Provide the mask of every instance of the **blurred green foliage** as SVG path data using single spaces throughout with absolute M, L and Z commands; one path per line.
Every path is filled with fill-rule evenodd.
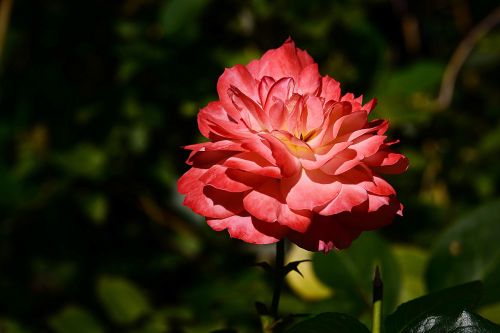
M 500 169 L 500 31 L 498 27 L 481 38 L 459 72 L 451 105 L 440 111 L 435 106 L 442 75 L 457 45 L 475 25 L 493 10 L 495 4 L 488 0 L 428 1 L 389 0 L 293 1 L 134 0 L 112 1 L 14 0 L 0 71 L 0 331 L 9 333 L 50 332 L 142 332 L 207 332 L 225 327 L 255 333 L 260 323 L 252 308 L 255 301 L 270 302 L 270 282 L 252 263 L 269 257 L 273 248 L 249 246 L 208 229 L 201 219 L 182 207 L 175 189 L 177 177 L 188 168 L 183 163 L 188 154 L 179 147 L 201 140 L 196 127 L 196 112 L 216 97 L 215 85 L 224 68 L 256 58 L 268 49 L 277 47 L 290 35 L 319 62 L 321 74 L 330 74 L 342 83 L 343 90 L 380 98 L 374 116 L 391 120 L 391 137 L 400 139 L 399 149 L 410 157 L 411 167 L 407 174 L 390 178 L 405 206 L 405 215 L 378 235 L 364 235 L 347 253 L 315 256 L 315 268 L 326 283 L 339 290 L 331 299 L 306 303 L 286 289 L 281 310 L 295 313 L 346 312 L 367 322 L 367 297 L 373 263 L 382 263 L 389 308 L 427 291 L 479 278 L 486 280 L 483 316 L 500 323 L 499 261 L 495 239 L 499 223 Z M 353 266 L 360 271 L 349 271 L 340 264 Z

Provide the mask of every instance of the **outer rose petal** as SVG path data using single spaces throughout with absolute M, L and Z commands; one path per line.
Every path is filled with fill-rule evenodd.
M 304 51 L 297 49 L 294 42 L 289 38 L 282 46 L 277 49 L 270 50 L 265 53 L 260 60 L 254 60 L 247 65 L 248 69 L 256 79 L 260 79 L 265 76 L 269 76 L 277 80 L 278 80 L 284 77 L 292 77 L 297 82 L 300 73 L 304 67 L 314 63 L 314 60 Z
M 335 177 L 327 175 L 318 170 L 310 171 L 302 170 L 301 173 L 291 178 L 282 179 L 282 191 L 285 195 L 287 204 L 291 209 L 302 210 L 308 210 L 312 211 L 317 207 L 325 205 L 336 197 L 339 193 L 341 189 L 341 184 Z
M 200 131 L 205 137 L 214 139 L 218 137 L 233 139 L 238 139 L 246 136 L 248 131 L 242 124 L 236 121 L 241 118 L 239 115 L 230 115 L 220 102 L 211 102 L 204 108 L 200 110 L 197 118 Z
M 342 221 L 347 225 L 362 230 L 374 230 L 390 224 L 395 216 L 396 215 L 402 215 L 402 206 L 394 196 L 386 197 L 388 201 L 388 204 L 381 205 L 377 210 L 370 210 L 380 205 L 373 202 L 374 196 L 370 196 L 368 201 L 372 200 L 372 202 L 366 202 L 354 208 L 353 212 L 348 214 L 346 213 L 342 214 Z
M 288 236 L 288 238 L 299 246 L 310 251 L 320 251 L 327 252 L 333 249 L 343 249 L 349 247 L 352 241 L 360 235 L 362 229 L 352 228 L 342 222 L 342 217 L 335 216 L 327 216 L 315 215 L 310 227 L 305 233 L 291 232 Z
M 243 203 L 246 210 L 252 215 L 261 220 L 268 222 L 276 222 L 291 229 L 301 232 L 305 232 L 310 225 L 312 212 L 308 211 L 292 211 L 287 205 L 281 194 L 279 183 L 275 179 L 264 183 L 251 192 L 244 198 Z
M 221 103 L 224 108 L 234 120 L 239 120 L 239 114 L 234 106 L 231 98 L 228 93 L 232 85 L 236 87 L 244 94 L 254 100 L 257 100 L 258 94 L 257 81 L 248 70 L 245 66 L 239 65 L 234 66 L 234 67 L 226 69 L 219 79 L 217 85 L 217 89 Z
M 381 173 L 390 174 L 397 174 L 405 172 L 408 168 L 409 163 L 407 158 L 404 155 L 385 150 L 387 151 L 380 151 L 364 160 L 367 164 L 371 166 L 376 171 Z
M 252 152 L 244 152 L 232 156 L 227 159 L 223 162 L 223 165 L 229 168 L 240 170 L 259 175 L 276 178 L 281 178 L 281 172 L 279 168 L 271 164 L 266 160 L 256 153 Z
M 298 86 L 298 93 L 303 95 L 307 94 L 317 96 L 320 90 L 321 86 L 321 77 L 318 70 L 318 65 L 314 63 L 307 66 L 307 67 L 303 68 L 299 75 Z
M 227 229 L 232 238 L 237 238 L 249 243 L 260 244 L 268 244 L 277 242 L 287 233 L 287 229 L 281 226 L 277 223 L 269 223 L 260 221 L 247 215 L 234 215 L 221 219 L 207 219 L 207 224 L 216 231 L 220 231 Z
M 228 173 L 229 172 L 227 168 L 217 165 L 215 165 L 207 171 L 204 175 L 200 177 L 200 181 L 217 189 L 229 192 L 242 192 L 247 191 L 252 189 L 252 187 L 242 182 L 240 182 L 230 177 Z
M 243 194 L 236 194 L 218 190 L 212 187 L 206 185 L 198 179 L 205 174 L 206 170 L 194 168 L 192 168 L 182 176 L 178 183 L 178 188 L 180 193 L 186 194 L 183 204 L 189 207 L 195 212 L 200 215 L 215 218 L 224 218 L 238 213 L 243 210 L 242 202 Z
M 358 185 L 342 184 L 342 188 L 337 197 L 324 207 L 319 213 L 326 216 L 340 213 L 345 212 L 350 212 L 356 206 L 368 200 L 368 195 L 365 189 Z
M 341 91 L 339 82 L 328 76 L 324 76 L 322 79 L 322 87 L 320 96 L 324 98 L 327 103 L 330 100 L 338 101 L 339 100 L 341 95 Z

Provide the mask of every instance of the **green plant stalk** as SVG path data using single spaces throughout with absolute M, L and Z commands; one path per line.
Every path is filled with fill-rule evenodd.
M 373 280 L 373 299 L 372 322 L 372 333 L 382 333 L 382 319 L 383 315 L 382 311 L 383 299 L 383 284 L 380 275 L 379 267 L 376 266 L 374 279 Z
M 275 265 L 274 278 L 275 276 L 273 296 L 270 310 L 270 314 L 276 319 L 278 318 L 278 311 L 281 292 L 283 284 L 284 274 L 284 260 L 285 244 L 285 240 L 283 239 L 276 243 L 276 254 Z
M 378 300 L 380 301 L 376 301 L 373 305 L 372 322 L 372 333 L 381 333 L 382 312 L 382 300 Z

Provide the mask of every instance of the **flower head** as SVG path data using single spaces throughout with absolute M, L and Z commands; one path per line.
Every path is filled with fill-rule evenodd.
M 231 236 L 250 243 L 263 244 L 276 242 L 285 237 L 307 250 L 318 251 L 346 248 L 362 231 L 376 229 L 390 223 L 395 215 L 402 213 L 402 206 L 397 199 L 394 188 L 381 178 L 381 174 L 404 172 L 409 167 L 406 157 L 391 150 L 390 146 L 396 142 L 386 142 L 387 121 L 378 120 L 368 121 L 368 115 L 375 105 L 375 99 L 362 105 L 362 98 L 349 93 L 342 95 L 339 83 L 329 76 L 320 76 L 317 65 L 307 52 L 296 48 L 293 40 L 289 39 L 279 48 L 268 51 L 261 58 L 246 65 L 237 65 L 224 71 L 217 84 L 219 101 L 211 102 L 198 113 L 199 130 L 210 141 L 184 147 L 192 151 L 187 161 L 191 168 L 179 179 L 178 186 L 179 192 L 185 195 L 184 204 L 207 219 L 208 225 L 218 231 L 227 229 Z

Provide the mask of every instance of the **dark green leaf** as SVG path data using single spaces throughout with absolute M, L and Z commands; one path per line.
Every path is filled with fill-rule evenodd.
M 449 314 L 459 313 L 466 309 L 470 309 L 477 305 L 481 297 L 482 291 L 482 285 L 480 281 L 476 281 L 435 292 L 400 305 L 395 312 L 386 318 L 386 328 L 388 332 L 407 332 L 406 330 L 420 323 L 427 318 Z
M 460 333 L 495 333 L 500 332 L 500 326 L 497 325 L 487 320 L 476 314 L 464 310 L 460 312 L 451 314 L 441 314 L 425 317 L 416 324 L 402 331 L 398 331 L 396 332 L 413 333 L 419 333 L 423 332 L 430 333 L 443 333 L 447 332 Z M 388 330 L 388 333 L 392 333 L 393 331 Z
M 288 333 L 319 333 L 317 332 L 326 333 L 369 333 L 369 330 L 361 323 L 356 319 L 348 315 L 340 313 L 324 313 L 298 323 L 285 332 Z
M 500 201 L 496 201 L 482 207 L 461 219 L 438 240 L 432 254 L 426 273 L 426 280 L 429 290 L 436 290 L 477 279 L 482 280 L 487 291 L 482 300 L 482 304 L 494 303 L 500 300 L 500 254 L 500 248 L 498 244 L 498 236 L 500 232 L 500 224 L 497 217 L 500 210 Z

